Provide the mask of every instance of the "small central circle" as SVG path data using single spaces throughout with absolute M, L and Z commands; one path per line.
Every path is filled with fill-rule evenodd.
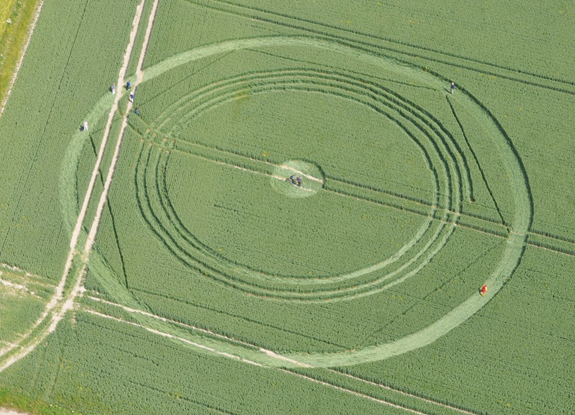
M 315 164 L 299 160 L 289 160 L 274 169 L 271 179 L 271 186 L 277 191 L 285 196 L 292 198 L 303 198 L 315 195 L 321 190 L 325 181 L 324 175 L 321 169 Z

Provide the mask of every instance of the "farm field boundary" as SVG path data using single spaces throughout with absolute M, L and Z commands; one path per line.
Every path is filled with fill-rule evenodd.
M 11 18 L 14 12 L 14 8 L 16 4 L 16 0 L 7 0 L 0 4 L 0 38 L 4 33 L 9 24 L 9 18 L 11 22 Z
M 2 62 L 0 73 L 0 116 L 1 118 L 15 83 L 21 66 L 27 50 L 43 6 L 45 0 L 26 0 L 24 10 L 20 10 L 21 14 L 14 23 L 16 26 L 13 32 L 0 33 L 0 51 Z

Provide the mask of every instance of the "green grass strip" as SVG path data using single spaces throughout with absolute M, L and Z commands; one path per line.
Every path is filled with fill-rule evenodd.
M 4 0 L 0 5 L 0 36 L 4 34 L 8 26 L 8 19 L 11 19 L 13 14 L 13 10 L 15 7 L 17 0 Z
M 34 19 L 35 13 L 42 0 L 8 0 L 7 2 L 3 1 L 0 11 L 0 18 L 2 19 L 0 23 L 0 103 L 4 104 L 19 60 L 27 40 L 29 31 Z M 8 17 L 11 21 L 10 25 L 7 23 Z
M 3 387 L 0 391 L 0 408 L 4 408 L 13 409 L 19 411 L 23 411 L 31 415 L 67 415 L 73 413 L 73 411 L 61 408 L 53 404 L 49 404 L 43 401 L 26 397 L 21 391 L 11 390 Z

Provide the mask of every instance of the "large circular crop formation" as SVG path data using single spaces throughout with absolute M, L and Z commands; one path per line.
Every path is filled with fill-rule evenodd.
M 256 296 L 275 304 L 350 302 L 385 291 L 415 277 L 440 253 L 445 254 L 463 213 L 463 204 L 472 202 L 474 174 L 452 124 L 445 121 L 446 111 L 435 111 L 436 101 L 425 102 L 427 97 L 441 98 L 446 108 L 461 108 L 478 125 L 482 140 L 488 141 L 494 156 L 504 165 L 514 217 L 507 219 L 508 239 L 483 281 L 490 287 L 487 296 L 478 295 L 476 286 L 469 286 L 469 297 L 426 327 L 397 339 L 352 350 L 323 353 L 291 353 L 280 363 L 301 362 L 316 366 L 335 366 L 382 359 L 427 345 L 471 317 L 500 290 L 520 262 L 531 217 L 529 193 L 521 163 L 499 123 L 474 97 L 461 89 L 450 95 L 446 79 L 397 61 L 327 40 L 302 37 L 265 37 L 224 42 L 195 49 L 170 58 L 145 70 L 144 85 L 153 79 L 156 84 L 172 72 L 193 64 L 203 68 L 230 54 L 248 53 L 258 57 L 213 74 L 200 86 L 181 91 L 151 116 L 144 115 L 133 124 L 142 140 L 132 175 L 139 213 L 149 229 L 173 257 L 201 278 L 210 278 L 234 290 L 237 296 Z M 64 217 L 75 218 L 77 203 L 71 201 L 70 178 L 83 150 L 77 140 L 72 142 L 62 174 Z M 97 121 L 106 110 L 106 96 L 87 117 Z M 129 297 L 127 290 L 117 299 Z

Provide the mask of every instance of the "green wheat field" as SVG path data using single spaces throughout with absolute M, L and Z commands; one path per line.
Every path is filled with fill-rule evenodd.
M 575 5 L 565 0 L 508 2 L 457 0 L 434 2 L 384 0 L 279 2 L 270 0 L 81 0 L 73 2 L 45 1 L 0 125 L 0 406 L 40 414 L 518 414 L 571 414 L 575 412 L 575 166 L 575 37 Z

